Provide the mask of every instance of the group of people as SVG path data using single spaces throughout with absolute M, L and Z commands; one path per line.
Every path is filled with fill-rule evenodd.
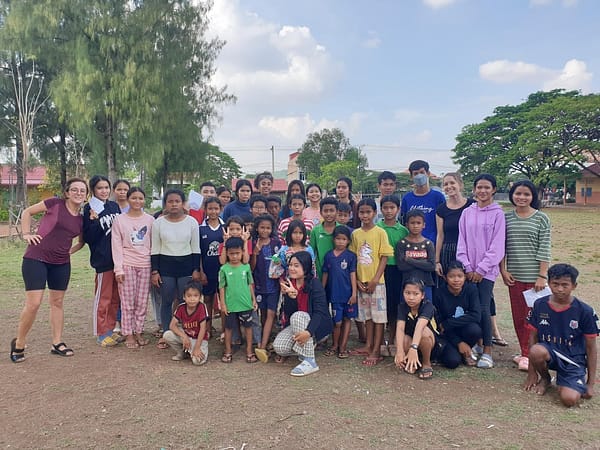
M 577 269 L 563 263 L 550 267 L 550 220 L 540 209 L 536 186 L 526 179 L 513 183 L 508 194 L 514 208 L 505 212 L 494 200 L 496 178 L 482 173 L 473 180 L 473 198 L 466 198 L 459 173 L 447 173 L 442 179 L 442 192 L 431 188 L 429 164 L 419 159 L 408 166 L 414 189 L 398 198 L 395 174 L 385 170 L 378 176 L 378 198 L 362 198 L 352 193 L 352 181 L 345 176 L 336 181 L 335 196 L 324 196 L 319 184 L 290 181 L 285 199 L 272 195 L 273 177 L 269 172 L 260 173 L 253 181 L 238 179 L 234 191 L 205 182 L 199 188 L 203 204 L 187 204 L 184 192 L 173 188 L 164 194 L 162 211 L 152 216 L 144 212 L 145 192 L 121 179 L 111 185 L 103 175 L 90 178 L 91 199 L 85 179 L 70 179 L 65 188 L 63 199 L 51 198 L 30 207 L 23 212 L 22 224 L 27 247 L 23 261 L 26 299 L 10 354 L 13 363 L 25 360 L 25 343 L 47 285 L 49 291 L 52 354 L 72 357 L 73 351 L 63 342 L 63 300 L 70 273 L 69 255 L 87 243 L 96 277 L 93 324 L 99 346 L 110 347 L 124 341 L 128 348 L 139 348 L 150 343 L 144 336 L 148 298 L 151 293 L 157 325 L 158 348 L 174 348 L 173 360 L 191 359 L 194 365 L 206 364 L 210 337 L 223 341 L 222 363 L 233 362 L 233 347 L 244 345 L 246 363 L 267 362 L 274 353 L 278 363 L 295 354 L 300 361 L 290 375 L 303 376 L 319 371 L 315 350 L 324 345 L 324 357 L 360 355 L 364 366 L 375 366 L 387 355 L 393 356 L 396 366 L 423 379 L 431 379 L 434 359 L 451 369 L 463 364 L 480 368 L 493 368 L 492 344 L 506 345 L 495 325 L 494 283 L 499 274 L 508 287 L 514 324 L 521 352 L 513 359 L 519 369 L 528 372 L 526 388 L 543 394 L 550 382 L 549 369 L 557 370 L 561 401 L 569 406 L 593 394 L 596 366 L 597 317 L 591 308 L 571 295 L 577 280 Z M 552 294 L 538 299 L 532 309 L 527 305 L 523 291 L 541 292 L 549 284 Z M 360 348 L 348 349 L 352 320 L 356 323 Z M 45 213 L 37 233 L 29 233 L 32 214 Z M 212 320 L 220 314 L 222 330 L 217 331 Z

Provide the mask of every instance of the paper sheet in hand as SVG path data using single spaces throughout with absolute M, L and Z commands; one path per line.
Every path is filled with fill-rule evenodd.
M 522 293 L 526 301 L 528 307 L 533 307 L 536 300 L 542 297 L 547 296 L 552 294 L 552 293 L 549 287 L 546 287 L 542 290 L 537 292 L 532 288 L 527 290 Z
M 98 215 L 102 213 L 104 209 L 104 202 L 103 202 L 94 196 L 92 196 L 89 201 L 90 208 Z
M 189 193 L 189 197 L 188 203 L 190 208 L 194 210 L 199 210 L 201 207 L 203 203 L 204 197 L 200 194 L 193 190 L 192 189 Z

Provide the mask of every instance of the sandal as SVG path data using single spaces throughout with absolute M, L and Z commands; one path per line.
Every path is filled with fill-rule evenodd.
M 160 338 L 157 344 L 156 343 L 157 348 L 163 350 L 169 348 L 169 346 L 166 341 L 162 338 Z
M 100 336 L 98 342 L 100 346 L 104 348 L 117 346 L 119 342 L 117 340 L 113 339 L 112 335 L 108 335 L 103 338 L 101 337 Z
M 20 349 L 16 348 L 16 338 L 14 338 L 11 342 L 11 346 L 10 357 L 11 361 L 15 363 L 23 362 L 26 358 L 24 353 L 25 349 L 23 348 Z
M 68 348 L 64 342 L 60 342 L 62 343 L 54 344 L 51 346 L 53 347 L 50 351 L 51 354 L 55 354 L 56 355 L 66 357 L 70 357 L 74 355 L 74 353 L 72 349 Z
M 254 363 L 258 362 L 258 360 L 255 354 L 248 354 L 246 357 L 246 362 L 249 363 Z
M 306 361 L 303 361 L 295 367 L 289 374 L 296 377 L 302 377 L 313 373 L 318 371 L 319 367 L 316 365 L 313 366 L 312 364 Z
M 287 359 L 287 357 L 285 356 L 277 355 L 275 358 L 275 362 L 279 364 L 280 364 L 284 363 Z
M 508 346 L 508 343 L 504 338 L 500 337 L 492 337 L 492 344 L 495 345 L 499 346 L 504 347 Z
M 224 363 L 231 363 L 232 361 L 232 354 L 230 353 L 226 353 L 222 355 L 221 361 Z
M 261 362 L 266 363 L 268 362 L 269 358 L 269 353 L 267 350 L 260 348 L 255 348 L 255 354 L 256 356 Z
M 140 347 L 139 343 L 137 341 L 133 340 L 134 341 L 127 341 L 125 342 L 126 348 L 131 349 L 136 349 Z
M 416 372 L 418 376 L 419 379 L 424 380 L 428 380 L 432 378 L 433 376 L 433 369 L 430 367 L 425 367 Z
M 149 340 L 145 339 L 142 334 L 136 334 L 135 337 L 138 345 L 141 347 L 145 346 L 149 344 Z
M 337 356 L 340 359 L 346 359 L 350 356 L 348 351 L 346 350 L 344 351 L 340 351 Z
M 324 352 L 324 356 L 329 357 L 335 355 L 337 352 L 338 354 L 338 348 L 330 347 Z

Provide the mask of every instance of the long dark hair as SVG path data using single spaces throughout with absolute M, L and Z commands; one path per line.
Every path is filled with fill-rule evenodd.
M 310 281 L 313 277 L 313 272 L 312 268 L 313 266 L 313 262 L 312 257 L 309 252 L 305 251 L 298 251 L 291 256 L 290 259 L 296 258 L 302 267 L 304 272 L 305 281 Z
M 518 187 L 523 186 L 527 188 L 531 191 L 532 195 L 531 207 L 537 210 L 541 209 L 540 208 L 540 203 L 539 199 L 538 192 L 535 186 L 529 179 L 525 179 L 514 182 L 509 191 L 509 199 L 512 204 L 516 206 L 513 197 L 514 193 Z
M 291 213 L 290 204 L 292 195 L 291 190 L 295 185 L 299 186 L 301 195 L 305 197 L 305 190 L 303 182 L 300 180 L 291 180 L 288 185 L 285 203 L 282 208 L 281 217 L 284 218 L 290 217 L 292 215 Z
M 296 219 L 291 221 L 288 228 L 286 232 L 286 244 L 290 247 L 293 245 L 292 236 L 293 231 L 298 228 L 303 232 L 303 238 L 301 242 L 301 246 L 306 246 L 307 236 L 308 238 L 307 230 L 305 225 L 300 219 Z

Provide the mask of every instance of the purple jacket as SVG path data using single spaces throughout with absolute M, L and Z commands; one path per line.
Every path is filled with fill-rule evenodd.
M 503 210 L 497 203 L 493 203 L 483 208 L 479 207 L 476 202 L 464 210 L 459 220 L 459 234 L 456 257 L 465 267 L 466 272 L 477 272 L 490 281 L 495 281 L 499 273 L 499 265 L 505 254 L 505 216 Z

